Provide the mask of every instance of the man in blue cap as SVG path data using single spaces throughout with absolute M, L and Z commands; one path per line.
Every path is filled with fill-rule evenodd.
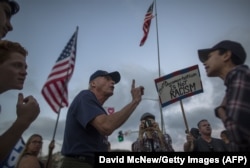
M 229 40 L 225 40 L 220 42 L 211 48 L 203 49 L 198 50 L 199 59 L 203 63 L 208 77 L 219 77 L 223 80 L 226 87 L 226 92 L 223 100 L 220 106 L 215 109 L 215 115 L 220 118 L 228 132 L 229 132 L 232 139 L 232 151 L 250 151 L 250 124 L 249 120 L 250 116 L 250 101 L 249 97 L 250 93 L 250 71 L 248 66 L 244 64 L 247 56 L 245 51 L 243 47 L 240 43 L 233 41 Z
M 113 131 L 121 126 L 130 116 L 139 104 L 141 100 L 144 90 L 143 86 L 135 87 L 135 80 L 132 81 L 131 94 L 132 98 L 131 102 L 124 106 L 121 110 L 116 112 L 111 115 L 108 115 L 103 107 L 103 105 L 108 98 L 113 95 L 114 90 L 115 86 L 120 80 L 120 73 L 116 71 L 114 72 L 109 72 L 101 70 L 98 70 L 90 76 L 89 82 L 89 86 L 88 90 L 84 90 L 79 93 L 74 99 L 70 106 L 67 114 L 63 145 L 62 148 L 62 153 L 65 157 L 63 161 L 62 168 L 81 167 L 93 167 L 94 161 L 94 152 L 108 152 L 109 143 L 107 138 Z
M 148 112 L 147 112 L 143 114 L 140 119 L 141 122 L 139 128 L 139 134 L 138 138 L 132 145 L 132 151 L 135 152 L 174 152 L 174 150 L 172 146 L 172 140 L 169 134 L 163 133 L 160 129 L 158 124 L 155 120 L 155 116 L 152 114 Z

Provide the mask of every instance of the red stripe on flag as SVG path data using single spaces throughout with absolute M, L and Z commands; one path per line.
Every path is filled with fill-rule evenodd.
M 77 44 L 77 38 L 78 28 L 74 33 L 71 38 L 68 42 L 52 69 L 51 72 L 48 76 L 47 80 L 43 87 L 41 92 L 43 96 L 47 102 L 54 112 L 58 113 L 61 107 L 69 106 L 68 105 L 68 93 L 67 86 L 69 81 L 72 76 L 74 70 L 76 54 Z
M 148 10 L 145 16 L 144 20 L 143 29 L 144 35 L 142 39 L 141 38 L 140 46 L 144 45 L 145 42 L 147 38 L 149 31 L 151 23 L 151 21 L 153 17 L 152 12 L 153 14 L 153 10 L 154 2 L 153 2 L 148 9 Z

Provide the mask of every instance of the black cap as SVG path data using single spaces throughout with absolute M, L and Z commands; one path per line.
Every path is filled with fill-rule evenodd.
M 0 0 L 0 2 L 5 2 L 9 4 L 11 8 L 11 15 L 13 15 L 17 13 L 20 9 L 20 7 L 18 3 L 16 1 L 12 0 Z
M 117 71 L 112 72 L 108 73 L 107 71 L 99 70 L 98 70 L 90 76 L 89 82 L 90 82 L 96 78 L 102 76 L 110 76 L 115 83 L 118 83 L 120 80 L 120 73 Z
M 240 64 L 243 64 L 245 62 L 246 58 L 246 53 L 244 49 L 240 43 L 234 41 L 226 40 L 225 40 L 220 42 L 211 48 L 203 49 L 198 50 L 198 52 L 199 58 L 201 62 L 205 62 L 208 58 L 209 53 L 213 52 L 214 51 L 219 49 L 223 49 L 230 50 L 233 54 L 239 58 L 240 62 Z
M 149 117 L 150 118 L 154 119 L 155 121 L 155 116 L 152 114 L 148 112 L 145 113 L 141 116 L 140 121 L 145 120 L 145 118 Z

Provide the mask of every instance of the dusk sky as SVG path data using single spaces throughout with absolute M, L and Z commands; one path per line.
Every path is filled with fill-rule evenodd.
M 25 96 L 33 95 L 40 104 L 41 112 L 37 119 L 23 135 L 25 141 L 32 133 L 38 133 L 42 135 L 45 141 L 42 154 L 47 154 L 48 143 L 52 138 L 57 116 L 51 109 L 41 94 L 41 90 L 52 67 L 77 27 L 79 27 L 78 36 L 76 61 L 74 73 L 69 83 L 68 89 L 69 93 L 69 104 L 81 90 L 88 88 L 89 76 L 98 69 L 109 71 L 119 71 L 121 75 L 121 80 L 115 87 L 114 95 L 103 105 L 107 107 L 114 107 L 116 112 L 131 101 L 130 91 L 132 80 L 135 79 L 136 86 L 143 85 L 145 89 L 145 94 L 140 104 L 128 120 L 109 137 L 112 149 L 131 149 L 131 145 L 138 137 L 137 131 L 139 127 L 141 115 L 145 112 L 151 112 L 156 116 L 156 120 L 161 126 L 160 112 L 157 93 L 154 80 L 159 77 L 158 54 L 157 47 L 159 47 L 160 65 L 160 77 L 178 70 L 195 65 L 199 67 L 204 92 L 182 100 L 189 128 L 196 127 L 197 122 L 202 119 L 208 119 L 213 129 L 212 136 L 218 138 L 220 133 L 224 128 L 221 122 L 214 114 L 214 108 L 220 104 L 225 92 L 225 87 L 221 78 L 207 78 L 203 65 L 198 59 L 197 50 L 210 47 L 223 40 L 233 40 L 241 43 L 249 56 L 250 51 L 250 24 L 249 20 L 250 12 L 250 0 L 187 0 L 157 0 L 157 11 L 159 46 L 157 46 L 157 41 L 156 16 L 152 20 L 149 35 L 143 47 L 138 46 L 143 35 L 142 27 L 145 14 L 153 0 L 29 0 L 18 0 L 21 8 L 19 13 L 12 18 L 14 30 L 7 35 L 5 39 L 21 43 L 29 52 L 27 59 L 28 67 L 28 72 L 23 91 L 8 91 L 0 96 L 0 103 L 2 107 L 0 115 L 0 132 L 6 130 L 16 118 L 15 108 L 17 100 L 17 93 L 22 92 Z M 174 150 L 183 152 L 183 144 L 186 139 L 184 122 L 179 101 L 163 108 L 164 129 L 172 137 Z M 56 132 L 56 148 L 54 152 L 60 151 L 63 138 L 67 108 L 61 109 L 58 128 Z M 117 136 L 120 129 L 124 132 L 132 131 L 122 142 L 118 142 Z M 248 56 L 246 64 L 250 66 L 250 60 Z

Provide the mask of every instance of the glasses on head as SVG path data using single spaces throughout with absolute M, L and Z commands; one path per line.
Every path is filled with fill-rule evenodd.
M 38 144 L 40 145 L 44 142 L 40 141 L 31 141 L 32 144 Z

